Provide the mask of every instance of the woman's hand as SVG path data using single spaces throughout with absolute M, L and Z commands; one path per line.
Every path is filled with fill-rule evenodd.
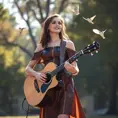
M 72 73 L 76 71 L 75 67 L 67 61 L 66 61 L 64 65 L 64 66 L 67 71 Z
M 67 60 L 64 65 L 65 69 L 69 72 L 72 73 L 73 76 L 77 75 L 79 71 L 79 69 L 76 63 L 77 62 L 73 62 L 73 64 L 70 64 Z
M 35 78 L 43 83 L 47 82 L 46 81 L 46 74 L 42 72 L 38 72 L 35 74 Z

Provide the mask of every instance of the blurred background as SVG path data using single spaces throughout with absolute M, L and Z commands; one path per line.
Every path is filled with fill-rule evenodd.
M 0 0 L 0 116 L 14 116 L 26 115 L 26 111 L 22 107 L 22 103 L 25 96 L 24 95 L 23 87 L 25 78 L 25 68 L 32 56 L 38 42 L 42 28 L 42 25 L 45 19 L 51 14 L 57 13 L 61 15 L 64 19 L 67 29 L 67 33 L 72 41 L 75 43 L 76 50 L 78 51 L 94 41 L 98 41 L 100 44 L 100 49 L 98 53 L 93 55 L 84 55 L 78 59 L 78 65 L 80 69 L 80 73 L 74 78 L 76 88 L 82 104 L 83 108 L 87 115 L 91 115 L 118 116 L 118 52 L 117 54 L 118 46 L 118 0 Z M 39 115 L 39 109 L 34 108 L 30 108 L 30 115 Z M 105 38 L 100 35 L 100 32 L 93 32 L 93 28 L 100 31 L 105 31 L 104 34 Z M 83 18 L 90 18 L 94 15 L 93 24 Z M 26 109 L 27 109 L 27 103 L 23 102 Z

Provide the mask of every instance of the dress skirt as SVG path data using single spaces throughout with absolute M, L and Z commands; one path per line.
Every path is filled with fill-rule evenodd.
M 51 97 L 51 101 L 48 102 L 50 102 L 46 107 L 42 108 L 40 108 L 40 118 L 57 118 L 59 114 L 65 114 L 69 115 L 69 118 L 85 118 L 85 115 L 83 110 L 78 96 L 76 90 L 74 86 L 74 84 L 73 80 L 71 76 L 69 78 L 68 75 L 64 74 L 63 73 L 62 77 L 61 77 L 64 84 L 64 86 L 59 90 L 55 88 L 51 89 L 47 94 Z

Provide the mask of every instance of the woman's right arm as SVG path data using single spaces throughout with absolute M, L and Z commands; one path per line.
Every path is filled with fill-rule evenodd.
M 36 78 L 36 79 L 41 81 L 41 82 L 45 83 L 45 79 L 46 77 L 45 73 L 39 72 L 35 72 L 37 71 L 33 70 L 33 68 L 38 62 L 38 60 L 31 60 L 28 64 L 25 69 L 26 75 L 27 76 L 32 76 Z M 42 48 L 43 47 L 39 44 L 38 46 L 37 44 L 37 47 L 35 51 L 35 52 L 39 52 Z

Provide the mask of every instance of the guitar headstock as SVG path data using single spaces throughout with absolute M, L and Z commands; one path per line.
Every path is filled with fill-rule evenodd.
M 94 41 L 94 42 L 83 49 L 83 54 L 88 54 L 98 50 L 100 48 L 100 44 L 98 42 Z

